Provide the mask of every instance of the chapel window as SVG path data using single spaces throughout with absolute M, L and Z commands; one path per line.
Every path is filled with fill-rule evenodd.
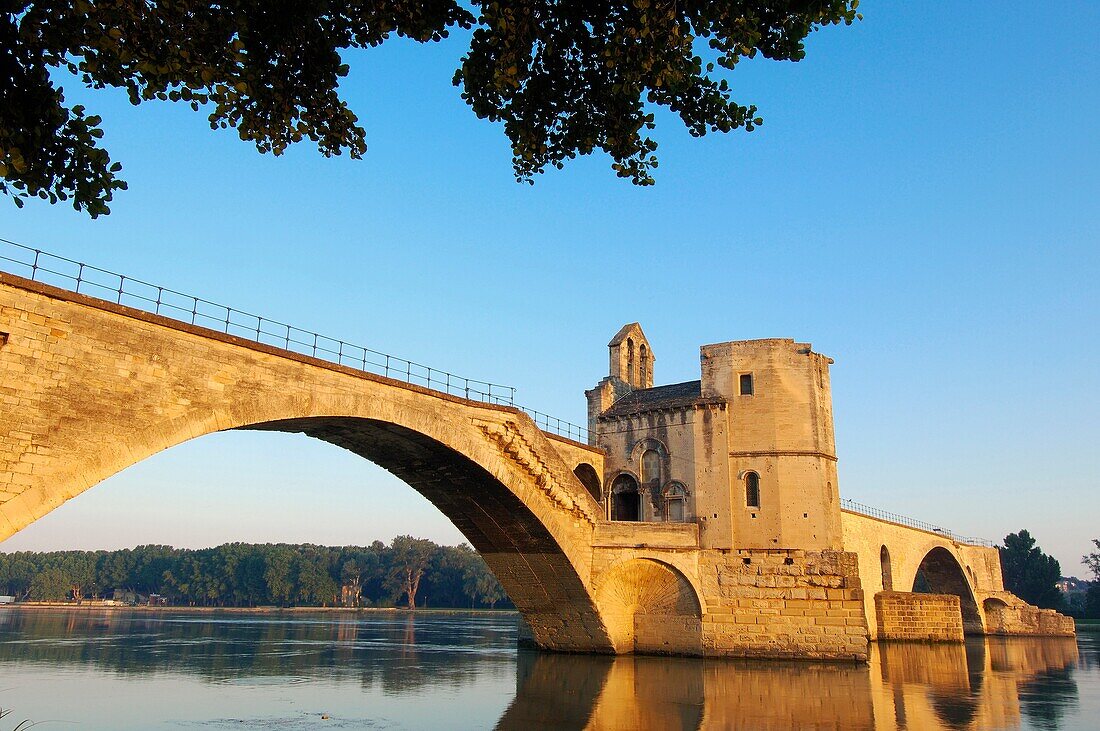
M 754 390 L 753 375 L 750 373 L 740 374 L 739 381 L 739 391 L 740 395 L 748 395 L 750 396 L 754 394 Z
M 668 522 L 684 522 L 686 513 L 685 506 L 686 491 L 682 484 L 676 483 L 672 483 L 666 491 L 664 495 L 665 501 L 665 520 Z
M 641 467 L 642 482 L 647 485 L 654 483 L 660 484 L 661 479 L 661 474 L 660 455 L 655 449 L 648 449 L 643 453 Z
M 756 508 L 760 508 L 760 494 L 759 475 L 755 472 L 748 472 L 745 477 L 746 503 L 746 507 Z

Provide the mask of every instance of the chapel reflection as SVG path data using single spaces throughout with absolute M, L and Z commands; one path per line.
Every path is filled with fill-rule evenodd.
M 1077 694 L 1071 670 L 1079 663 L 1075 640 L 989 638 L 972 640 L 964 645 L 883 643 L 874 645 L 870 665 L 731 661 L 636 656 L 592 657 L 521 652 L 518 661 L 516 698 L 497 724 L 499 731 L 528 731 L 532 728 L 606 730 L 651 728 L 682 730 L 741 728 L 764 729 L 948 729 L 1021 728 L 1023 717 L 1038 727 L 1056 728 L 1062 715 L 1076 705 Z

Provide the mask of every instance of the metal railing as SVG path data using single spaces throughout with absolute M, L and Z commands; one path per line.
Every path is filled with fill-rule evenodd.
M 846 498 L 841 498 L 842 509 L 856 513 L 921 530 L 938 534 L 956 542 L 987 547 L 998 547 L 998 543 L 982 538 L 960 535 L 946 528 L 888 511 L 862 504 Z
M 516 404 L 514 387 L 464 377 L 410 360 L 330 337 L 134 278 L 0 238 L 0 268 L 29 279 L 284 350 L 471 400 L 518 408 L 528 413 L 542 430 L 587 443 L 588 429 Z

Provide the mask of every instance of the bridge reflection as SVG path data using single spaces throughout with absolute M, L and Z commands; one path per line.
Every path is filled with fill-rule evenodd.
M 1035 725 L 1055 727 L 1062 714 L 1076 703 L 1076 686 L 1070 671 L 1079 661 L 1075 639 L 976 638 L 965 645 L 874 644 L 870 665 L 852 665 L 708 660 L 635 656 L 605 657 L 520 653 L 516 697 L 497 725 L 498 731 L 526 731 L 536 728 L 600 731 L 646 728 L 683 730 L 744 728 L 759 729 L 950 729 L 1019 728 L 1025 716 Z
M 499 731 L 664 729 L 690 731 L 702 729 L 974 729 L 1057 728 L 1078 710 L 1078 678 L 1095 677 L 1100 666 L 1100 638 L 1087 632 L 1079 638 L 972 638 L 965 644 L 872 644 L 870 664 L 720 660 L 668 657 L 567 655 L 515 650 L 515 615 L 486 614 L 378 613 L 367 615 L 294 612 L 272 614 L 98 611 L 25 611 L 0 609 L 0 675 L 17 678 L 27 668 L 47 668 L 62 674 L 94 667 L 116 677 L 175 683 L 187 675 L 209 686 L 267 678 L 288 688 L 301 681 L 339 686 L 351 704 L 370 702 L 373 713 L 385 713 L 390 699 L 447 699 L 463 715 L 463 699 L 483 704 L 509 693 L 515 671 L 515 695 L 498 720 L 493 713 L 481 725 L 495 723 Z

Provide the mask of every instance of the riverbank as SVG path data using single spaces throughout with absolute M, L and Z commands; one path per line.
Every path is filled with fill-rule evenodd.
M 122 611 L 139 612 L 212 613 L 267 614 L 294 613 L 363 614 L 467 614 L 472 613 L 502 615 L 518 613 L 516 609 L 454 608 L 420 608 L 410 609 L 406 607 L 284 607 L 270 606 L 248 607 L 208 607 L 204 606 L 136 605 L 46 602 L 21 602 L 0 605 L 0 611 L 12 610 L 51 611 Z

